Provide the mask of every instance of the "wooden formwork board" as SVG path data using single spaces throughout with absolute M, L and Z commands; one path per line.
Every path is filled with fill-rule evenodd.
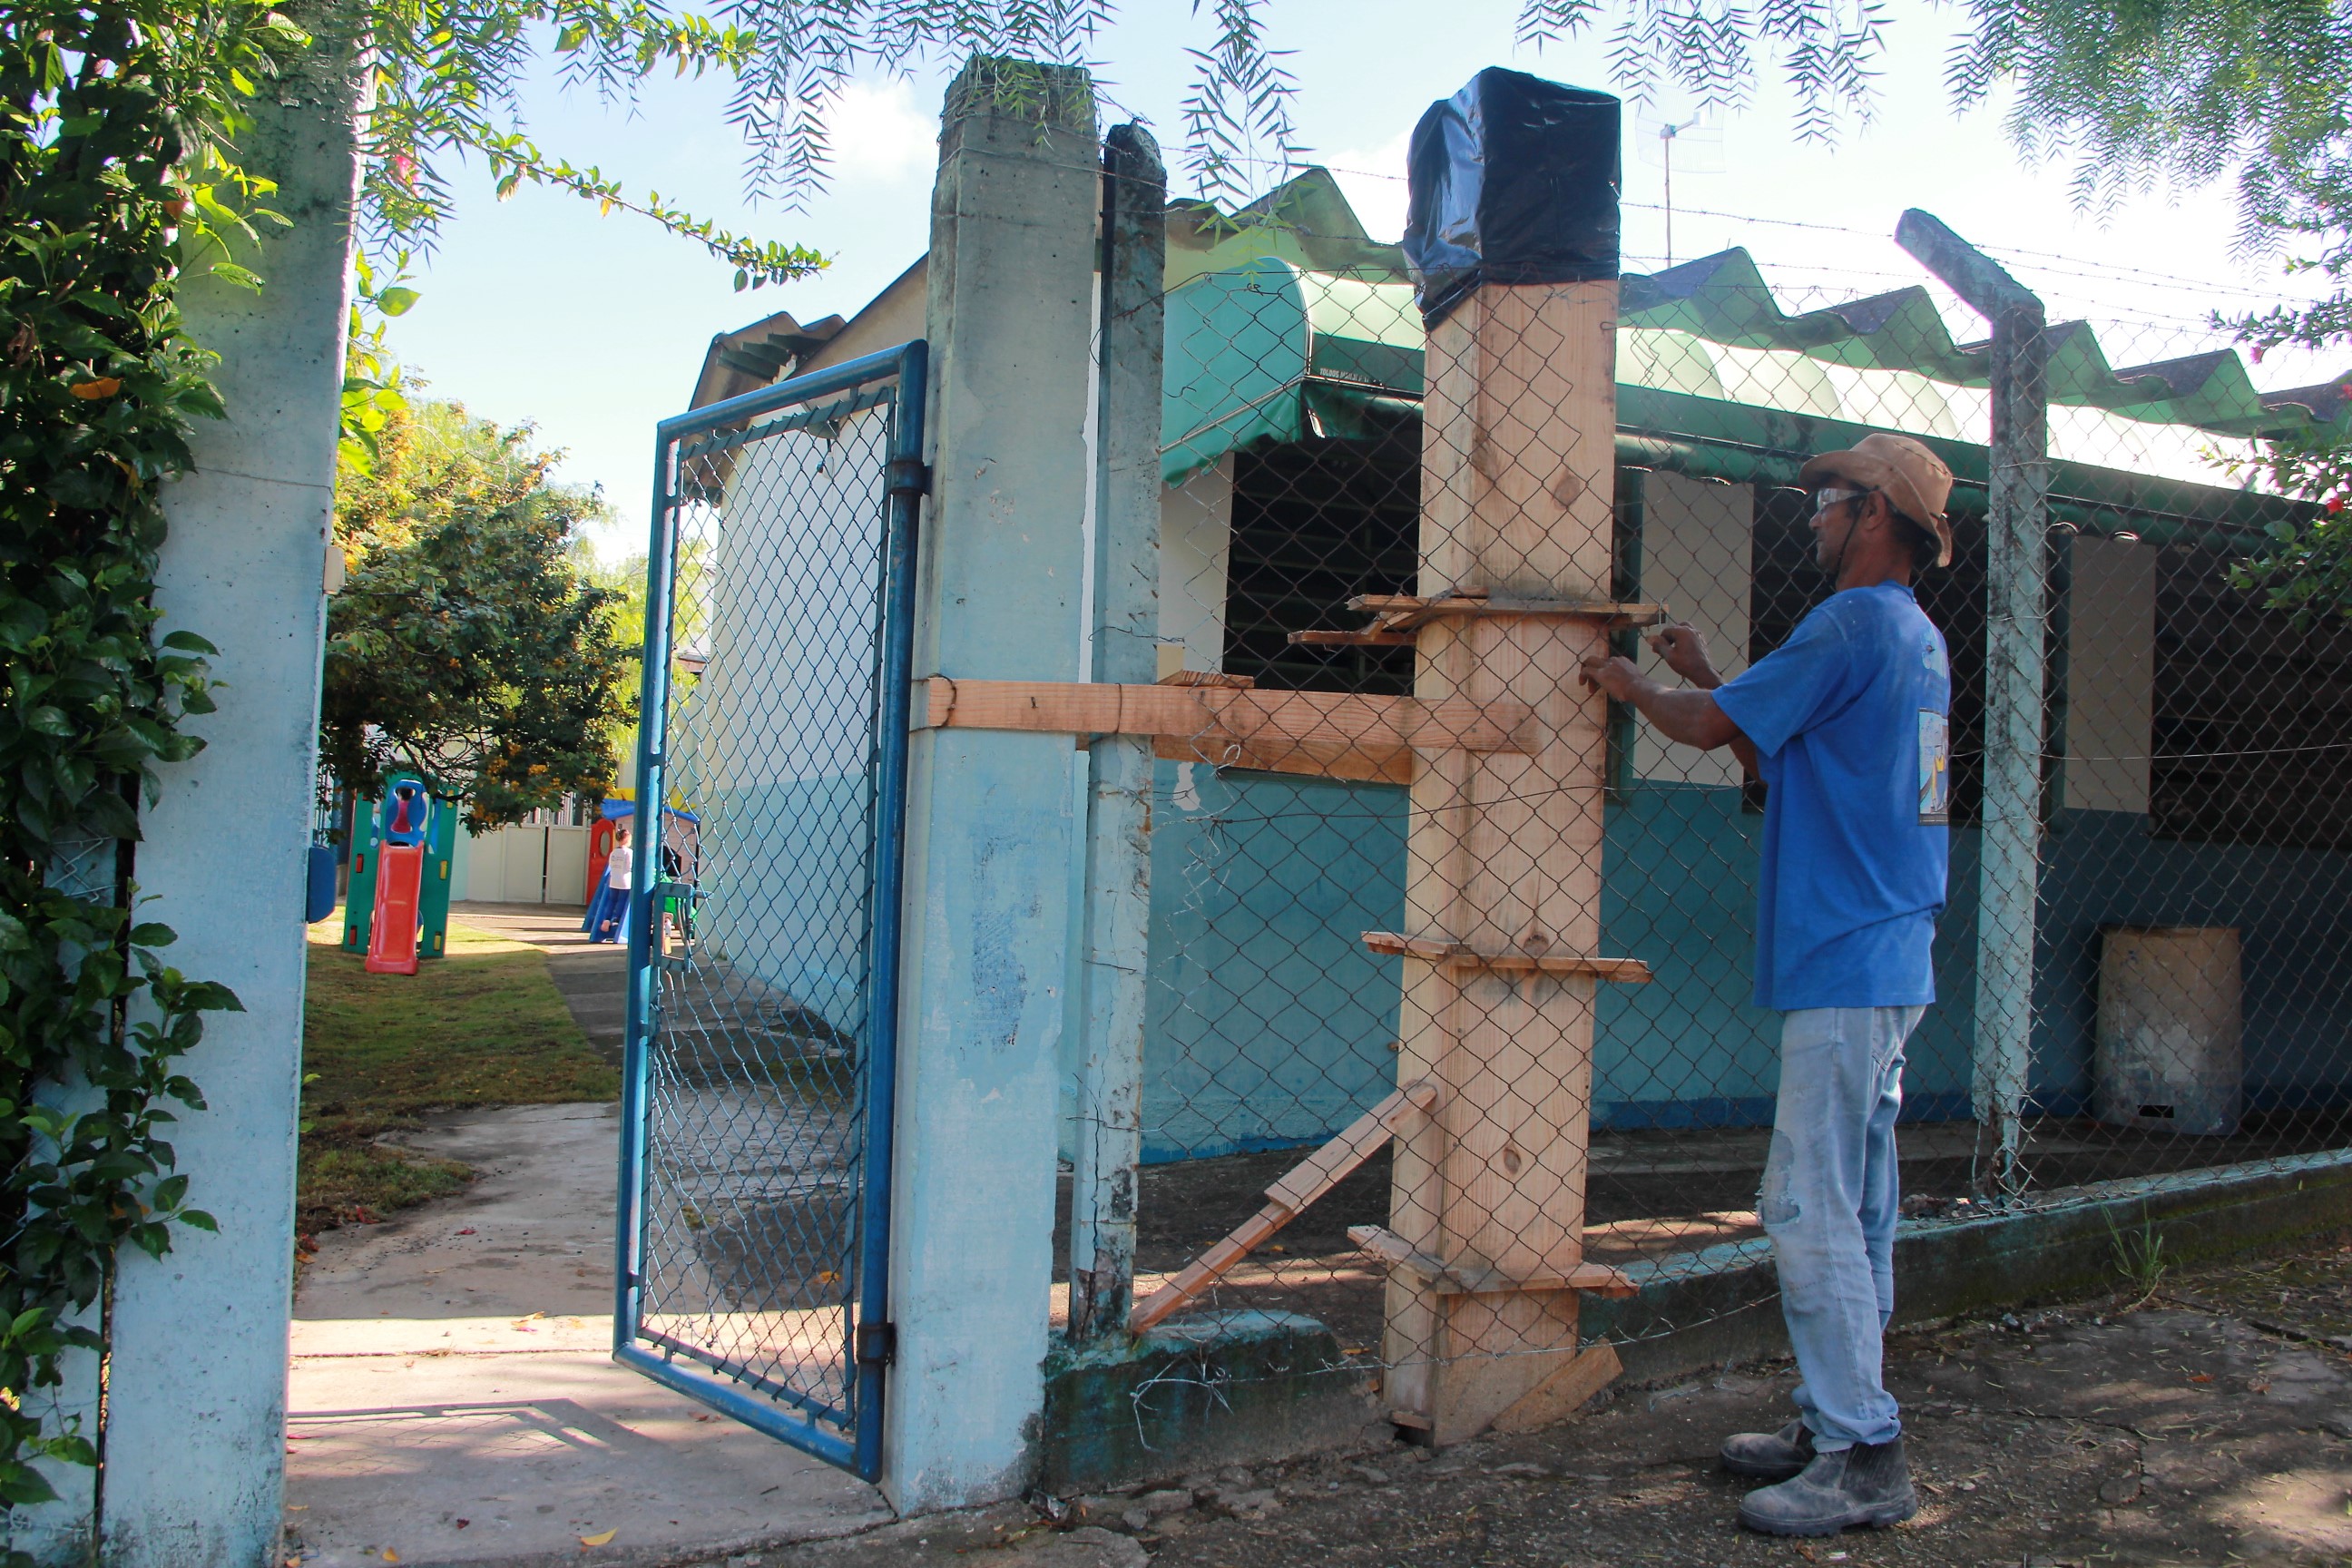
M 1583 658 L 1604 650 L 1609 625 L 1643 607 L 1608 605 L 1615 616 L 1561 614 L 1565 606 L 1607 606 L 1613 566 L 1614 282 L 1480 288 L 1430 332 L 1424 423 L 1421 602 L 1484 601 L 1478 615 L 1420 615 L 1415 695 L 1431 703 L 1522 703 L 1533 713 L 1532 745 L 1513 753 L 1424 753 L 1413 776 L 1408 851 L 1400 1075 L 1438 1084 L 1439 1111 L 1395 1145 L 1390 1230 L 1412 1255 L 1441 1261 L 1449 1273 L 1529 1282 L 1517 1290 L 1463 1292 L 1419 1269 L 1391 1268 L 1385 1342 L 1391 1401 L 1444 1444 L 1485 1431 L 1543 1389 L 1581 1386 L 1601 1364 L 1580 1354 L 1577 1288 L 1581 1254 L 1601 892 L 1607 704 L 1579 679 Z M 1476 961 L 1559 954 L 1557 963 Z
M 1530 710 L 1514 702 L 1425 701 L 1418 698 L 1306 691 L 1269 691 L 1233 686 L 963 680 L 935 675 L 922 683 L 914 712 L 917 729 L 971 728 L 1096 735 L 1152 735 L 1158 754 L 1182 760 L 1337 777 L 1410 782 L 1415 753 L 1450 749 L 1518 751 L 1533 743 Z

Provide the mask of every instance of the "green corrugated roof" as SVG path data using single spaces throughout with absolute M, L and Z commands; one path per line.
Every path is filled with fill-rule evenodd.
M 1911 288 L 1799 315 L 1783 313 L 1748 253 L 1736 248 L 1663 273 L 1623 279 L 1619 352 L 1620 395 L 1640 388 L 1751 409 L 1969 443 L 1987 426 L 1986 346 L 1954 342 L 1925 289 Z M 1192 277 L 1169 292 L 1162 474 L 1175 483 L 1236 447 L 1358 433 L 1377 398 L 1420 395 L 1424 335 L 1408 283 L 1308 270 L 1284 258 L 1266 256 Z M 2052 456 L 2073 465 L 2212 488 L 2222 477 L 2212 458 L 2254 437 L 2337 416 L 2344 402 L 2336 386 L 2262 396 L 2231 350 L 2115 371 L 2084 323 L 2053 326 L 2051 426 Z
M 1847 367 L 1911 372 L 1942 384 L 1977 388 L 1987 385 L 1988 345 L 1955 343 L 1926 288 L 1916 286 L 1795 315 L 1785 314 L 1747 251 L 1734 248 L 1654 275 L 1628 275 L 1622 285 L 1622 312 L 1630 325 L 1679 331 L 1727 346 L 1789 352 Z M 2331 389 L 2308 389 L 2324 406 L 2296 402 L 2299 394 L 2258 395 L 2238 353 L 2228 349 L 2118 370 L 2112 365 L 2087 323 L 2074 321 L 2053 325 L 2048 391 L 2054 404 L 2103 408 L 2147 422 L 2189 426 L 2216 434 L 2249 436 L 2309 425 L 2315 416 L 2332 419 L 2342 404 Z

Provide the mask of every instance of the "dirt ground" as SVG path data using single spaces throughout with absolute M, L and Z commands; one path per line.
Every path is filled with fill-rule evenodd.
M 904 1523 L 859 1540 L 766 1554 L 762 1568 L 880 1568 L 884 1565 L 1153 1562 L 1160 1568 L 1601 1568 L 1605 1565 L 1949 1564 L 1957 1568 L 2156 1568 L 2159 1565 L 2352 1566 L 2352 1234 L 2284 1256 L 2168 1279 L 2147 1302 L 2108 1300 L 1897 1335 L 1889 1345 L 1889 1383 L 1902 1399 L 1923 1511 L 1905 1527 L 1802 1542 L 1751 1536 L 1734 1523 L 1741 1484 L 1717 1468 L 1714 1448 L 1724 1432 L 1773 1426 L 1784 1418 L 1793 1372 L 1786 1363 L 1744 1366 L 1668 1388 L 1612 1391 L 1575 1420 L 1538 1435 L 1477 1442 L 1441 1453 L 1406 1447 L 1188 1478 L 1155 1490 Z

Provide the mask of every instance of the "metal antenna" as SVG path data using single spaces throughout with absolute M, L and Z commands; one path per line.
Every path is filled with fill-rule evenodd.
M 1719 153 L 1721 132 L 1701 113 L 1695 113 L 1677 121 L 1653 121 L 1645 114 L 1641 117 L 1641 130 L 1634 142 L 1645 161 L 1657 163 L 1664 172 L 1666 267 L 1675 265 L 1673 178 L 1677 150 L 1682 151 L 1685 174 L 1720 172 Z
M 1665 260 L 1669 269 L 1675 265 L 1673 227 L 1672 154 L 1674 139 L 1684 127 L 1672 122 L 1661 124 L 1659 134 L 1664 172 Z

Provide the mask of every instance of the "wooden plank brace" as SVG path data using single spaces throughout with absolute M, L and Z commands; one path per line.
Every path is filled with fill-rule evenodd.
M 1267 1205 L 1171 1279 L 1132 1311 L 1129 1324 L 1131 1333 L 1143 1333 L 1207 1289 L 1246 1256 L 1381 1149 L 1407 1116 L 1433 1111 L 1437 1100 L 1437 1088 L 1424 1079 L 1396 1089 L 1266 1189 Z
M 1195 686 L 966 680 L 934 675 L 923 682 L 914 707 L 916 729 L 970 728 L 1083 734 L 1128 734 L 1204 741 L 1224 739 L 1261 747 L 1286 742 L 1305 746 L 1343 743 L 1367 752 L 1456 750 L 1528 754 L 1535 743 L 1532 709 L 1518 701 L 1426 700 L 1411 697 Z

